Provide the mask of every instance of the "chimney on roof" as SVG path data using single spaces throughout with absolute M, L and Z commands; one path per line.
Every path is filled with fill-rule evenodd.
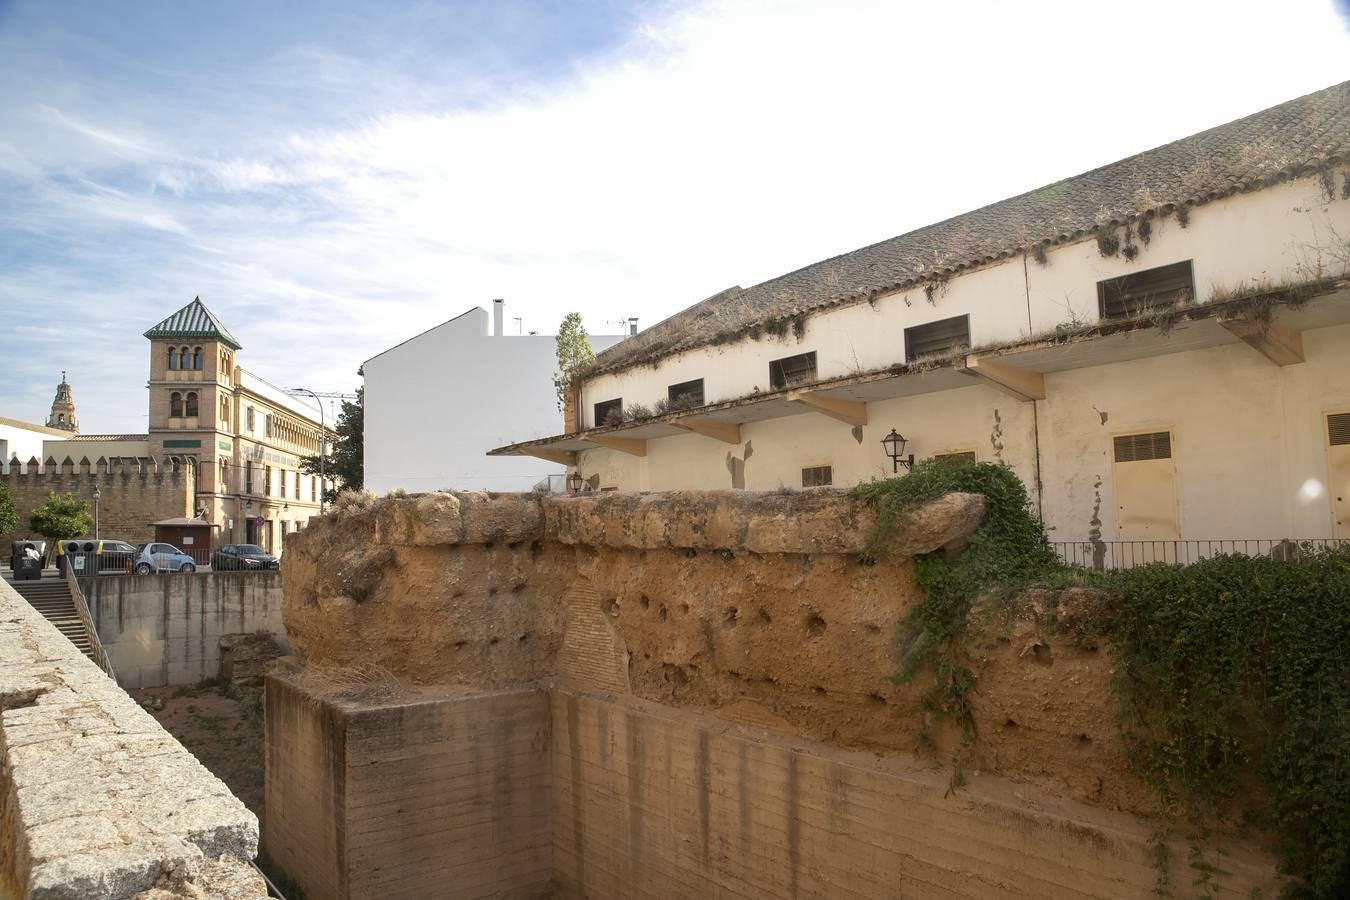
M 638 332 L 638 317 L 631 317 L 628 319 L 629 331 L 629 336 L 635 336 Z
M 504 299 L 493 299 L 494 331 L 494 335 L 500 337 L 504 335 Z

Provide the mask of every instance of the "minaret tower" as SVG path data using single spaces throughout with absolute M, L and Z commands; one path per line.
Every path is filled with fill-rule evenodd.
M 62 370 L 62 379 L 57 388 L 54 400 L 52 404 L 50 416 L 46 423 L 48 427 L 78 434 L 79 431 L 71 389 L 66 379 L 66 371 Z

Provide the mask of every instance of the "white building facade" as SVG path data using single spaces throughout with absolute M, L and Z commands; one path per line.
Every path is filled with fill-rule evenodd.
M 494 300 L 494 315 L 477 306 L 364 362 L 364 486 L 378 495 L 397 489 L 419 492 L 451 488 L 526 492 L 541 482 L 560 482 L 565 466 L 537 457 L 487 457 L 487 451 L 522 434 L 540 438 L 556 431 L 561 418 L 553 385 L 557 364 L 554 336 L 503 334 L 504 305 Z M 590 336 L 591 347 L 598 352 L 620 341 L 623 336 Z M 495 335 L 488 327 L 495 318 Z
M 597 367 L 580 385 L 575 433 L 499 447 L 498 455 L 542 454 L 572 463 L 589 490 L 842 487 L 905 471 L 887 456 L 881 440 L 893 431 L 907 439 L 904 457 L 952 456 L 1007 463 L 1023 479 L 1055 542 L 1350 539 L 1350 87 L 1349 82 L 1007 201 L 808 267 L 757 287 L 724 291 L 600 356 Z

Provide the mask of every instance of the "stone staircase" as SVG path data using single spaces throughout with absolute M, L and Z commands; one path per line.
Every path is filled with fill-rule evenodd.
M 10 582 L 11 586 L 33 607 L 48 620 L 82 652 L 97 664 L 99 660 L 95 651 L 92 637 L 78 613 L 67 582 L 60 578 L 41 578 L 37 580 L 18 580 Z

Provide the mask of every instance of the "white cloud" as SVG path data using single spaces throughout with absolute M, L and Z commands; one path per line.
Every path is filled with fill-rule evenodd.
M 1341 79 L 1348 41 L 1328 6 L 1310 3 L 1270 16 L 1263 4 L 1235 3 L 1218 16 L 1206 5 L 1138 0 L 1127 6 L 800 2 L 709 2 L 676 9 L 643 24 L 624 46 L 585 63 L 564 81 L 529 86 L 465 111 L 436 100 L 452 92 L 320 47 L 296 46 L 284 63 L 308 71 L 336 96 L 368 84 L 403 90 L 413 106 L 338 130 L 255 131 L 244 118 L 207 153 L 189 126 L 150 135 L 119 125 L 116 109 L 57 113 L 63 126 L 105 154 L 91 162 L 88 147 L 53 154 L 59 164 L 91 173 L 114 162 L 144 190 L 94 191 L 94 174 L 80 175 L 83 190 L 44 184 L 38 225 L 73 241 L 87 239 L 71 219 L 82 212 L 182 237 L 136 266 L 119 261 L 114 277 L 137 280 L 141 307 L 159 311 L 122 337 L 128 338 L 199 293 L 247 346 L 241 361 L 274 381 L 350 389 L 359 361 L 439 321 L 500 295 L 527 329 L 551 331 L 568 310 L 581 309 L 593 331 L 615 331 L 628 315 L 650 323 L 734 283 L 749 284 L 1243 115 Z M 33 157 L 12 140 L 0 149 L 0 167 L 30 179 Z M 119 395 L 140 415 L 139 371 L 132 371 Z

